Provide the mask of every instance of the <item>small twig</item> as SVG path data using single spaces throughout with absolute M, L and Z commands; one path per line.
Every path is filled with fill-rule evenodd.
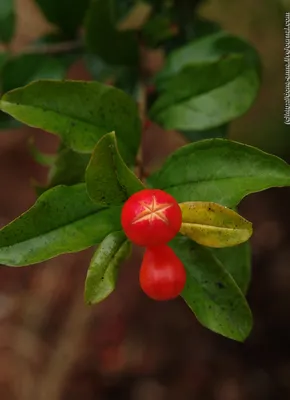
M 82 49 L 83 45 L 81 40 L 77 40 L 73 41 L 70 41 L 53 44 L 41 45 L 35 45 L 29 46 L 22 50 L 22 54 L 32 53 L 37 54 L 56 54 L 70 52 L 74 50 Z
M 144 178 L 146 178 L 150 176 L 150 172 L 146 169 L 145 169 L 143 164 L 142 161 L 137 158 L 136 161 L 136 168 L 139 172 L 138 174 L 139 178 L 141 175 L 141 179 Z
M 138 103 L 139 115 L 141 120 L 142 128 L 142 132 L 143 134 L 144 129 L 144 125 L 146 120 L 147 97 L 146 92 L 146 87 L 143 81 L 140 81 L 139 85 L 138 98 Z M 142 134 L 141 138 L 141 141 L 137 155 L 136 162 L 136 173 L 141 180 L 145 177 L 143 166 L 143 157 Z

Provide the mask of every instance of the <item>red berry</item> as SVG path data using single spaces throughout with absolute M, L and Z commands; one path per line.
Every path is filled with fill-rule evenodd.
M 121 219 L 121 223 L 125 233 L 130 240 L 136 244 L 142 246 L 153 246 L 168 243 L 179 231 L 181 226 L 182 220 L 181 210 L 176 200 L 170 194 L 158 189 L 145 189 L 132 195 L 125 203 L 122 210 Z
M 186 274 L 185 269 L 181 261 L 175 254 L 171 248 L 166 245 L 154 247 L 146 249 L 140 271 L 139 279 L 142 290 L 150 297 L 155 300 L 169 300 L 178 296 L 184 288 L 186 280 Z

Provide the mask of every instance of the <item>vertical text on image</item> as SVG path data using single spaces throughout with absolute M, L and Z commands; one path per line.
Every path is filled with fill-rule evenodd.
M 284 102 L 284 123 L 288 125 L 290 125 L 290 12 L 286 12 L 285 15 L 284 38 L 284 54 L 285 76 L 285 81 Z

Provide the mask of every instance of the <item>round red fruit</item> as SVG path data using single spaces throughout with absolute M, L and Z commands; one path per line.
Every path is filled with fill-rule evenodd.
M 154 247 L 146 249 L 140 271 L 139 279 L 142 290 L 152 299 L 161 301 L 176 298 L 184 288 L 186 280 L 186 274 L 185 269 L 181 261 L 175 254 L 171 248 L 166 245 Z
M 170 194 L 158 189 L 145 189 L 132 195 L 125 203 L 122 210 L 121 219 L 121 223 L 125 233 L 130 240 L 137 245 L 149 247 L 167 243 L 176 236 L 180 229 L 182 221 L 182 217 L 181 210 L 176 200 Z

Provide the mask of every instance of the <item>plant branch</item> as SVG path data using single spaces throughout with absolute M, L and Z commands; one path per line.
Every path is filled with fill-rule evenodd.
M 70 41 L 62 42 L 54 44 L 50 44 L 32 45 L 25 48 L 21 53 L 24 54 L 30 53 L 39 54 L 55 54 L 71 52 L 71 51 L 78 50 L 83 48 L 83 44 L 81 40 L 77 40 L 73 41 Z
M 145 176 L 143 166 L 143 137 L 144 125 L 146 120 L 147 100 L 146 88 L 145 83 L 141 79 L 139 83 L 138 94 L 138 105 L 140 120 L 141 118 L 142 130 L 141 141 L 137 155 L 136 162 L 136 173 L 138 177 L 142 180 Z

